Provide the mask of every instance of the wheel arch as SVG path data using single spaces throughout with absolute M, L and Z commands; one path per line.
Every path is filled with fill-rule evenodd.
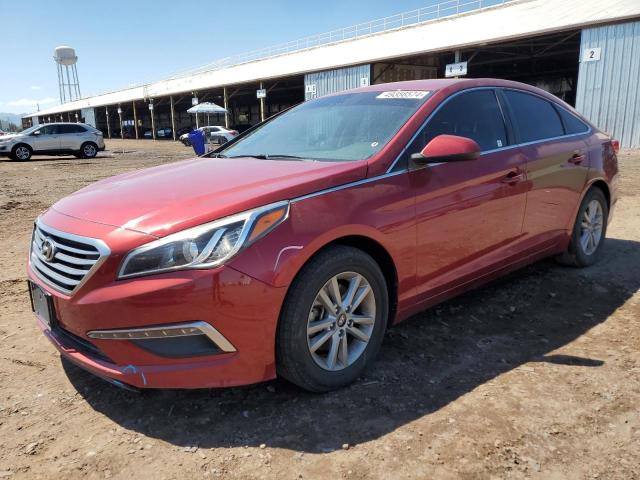
M 588 187 L 583 194 L 583 199 L 585 194 L 592 188 L 599 188 L 603 193 L 607 201 L 607 208 L 610 209 L 611 207 L 611 194 L 609 186 L 603 179 L 598 179 L 590 183 Z
M 387 325 L 388 327 L 392 325 L 397 312 L 398 300 L 398 274 L 393 258 L 387 249 L 380 243 L 369 236 L 358 234 L 347 234 L 333 239 L 316 250 L 300 265 L 287 289 L 289 289 L 304 267 L 314 258 L 322 252 L 334 246 L 339 245 L 349 246 L 360 250 L 366 253 L 373 258 L 381 269 L 386 282 L 389 296 L 389 313 Z
M 11 150 L 12 152 L 16 150 L 18 148 L 22 146 L 27 147 L 32 153 L 34 152 L 34 148 L 29 144 L 25 142 L 20 142 L 16 144 L 11 148 Z

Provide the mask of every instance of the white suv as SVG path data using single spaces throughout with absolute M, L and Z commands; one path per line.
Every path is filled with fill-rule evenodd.
M 98 152 L 104 150 L 105 146 L 102 132 L 89 125 L 78 123 L 53 123 L 32 127 L 14 135 L 8 135 L 0 137 L 0 156 L 8 156 L 14 160 L 27 161 L 35 154 L 60 155 L 72 154 L 79 158 L 94 158 Z

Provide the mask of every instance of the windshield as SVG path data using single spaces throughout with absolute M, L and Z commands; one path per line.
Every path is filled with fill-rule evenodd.
M 396 91 L 392 92 L 372 92 L 354 93 L 325 97 L 304 103 L 277 117 L 219 153 L 228 157 L 252 156 L 261 158 L 282 157 L 332 161 L 350 161 L 367 159 L 382 149 L 404 124 L 425 101 L 429 93 L 424 91 L 415 92 Z
M 41 128 L 41 125 L 36 125 L 38 126 L 33 126 L 24 130 L 23 130 L 19 133 L 24 134 L 29 134 L 33 132 L 39 128 Z

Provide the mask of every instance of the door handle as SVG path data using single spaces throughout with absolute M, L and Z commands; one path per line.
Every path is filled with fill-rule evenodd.
M 584 153 L 576 153 L 567 161 L 570 163 L 575 165 L 579 165 L 585 160 L 585 156 Z
M 502 178 L 502 183 L 513 184 L 520 182 L 525 180 L 525 176 L 524 172 L 518 170 L 516 171 L 512 171 Z

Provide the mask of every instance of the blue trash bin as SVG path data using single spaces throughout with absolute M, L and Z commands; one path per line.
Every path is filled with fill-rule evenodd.
M 205 154 L 205 140 L 203 132 L 197 129 L 189 133 L 189 139 L 193 148 L 195 153 L 199 156 Z

